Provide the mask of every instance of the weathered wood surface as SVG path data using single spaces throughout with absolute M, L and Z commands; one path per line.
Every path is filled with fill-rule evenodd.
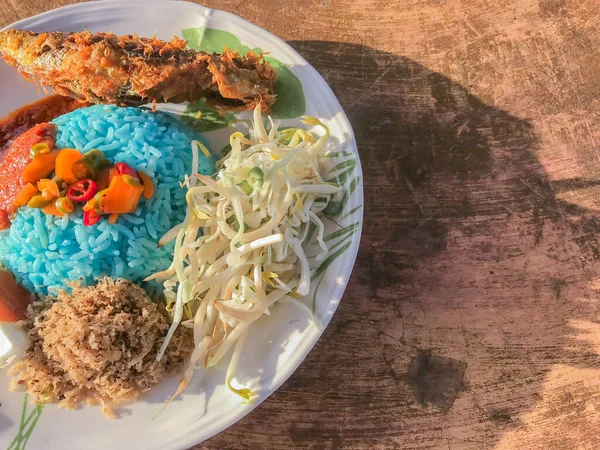
M 366 217 L 360 255 L 344 300 L 322 340 L 290 380 L 256 411 L 197 449 L 269 449 L 292 448 L 331 449 L 600 449 L 600 310 L 599 305 L 600 211 L 600 110 L 598 96 L 600 92 L 600 6 L 596 0 L 406 0 L 402 1 L 326 0 L 308 2 L 212 0 L 207 5 L 234 12 L 289 41 L 330 83 L 354 125 L 365 173 Z M 63 1 L 33 0 L 29 2 L 5 0 L 0 11 L 0 25 L 67 3 Z

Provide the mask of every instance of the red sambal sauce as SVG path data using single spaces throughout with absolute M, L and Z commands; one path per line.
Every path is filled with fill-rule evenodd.
M 11 224 L 10 218 L 18 209 L 14 204 L 15 198 L 25 185 L 23 178 L 23 171 L 31 162 L 30 150 L 33 145 L 44 142 L 54 149 L 55 133 L 54 125 L 48 122 L 59 116 L 75 110 L 86 105 L 74 99 L 53 95 L 19 109 L 0 120 L 0 230 L 9 228 Z
M 33 145 L 40 143 L 47 143 L 51 149 L 54 147 L 54 125 L 49 123 L 42 123 L 36 125 L 12 141 L 12 142 L 2 153 L 0 157 L 0 230 L 9 228 L 11 223 L 9 218 L 18 210 L 14 203 L 16 197 L 26 184 L 23 180 L 23 173 L 25 169 L 31 162 L 30 150 Z

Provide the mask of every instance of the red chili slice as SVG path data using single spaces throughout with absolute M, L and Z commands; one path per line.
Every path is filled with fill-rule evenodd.
M 92 209 L 84 212 L 84 226 L 90 226 L 94 225 L 101 219 L 102 215 Z
M 114 165 L 115 170 L 116 168 L 117 170 L 119 175 L 128 175 L 134 177 L 134 178 L 138 178 L 138 176 L 137 171 L 125 163 L 121 162 L 119 162 Z
M 94 196 L 98 191 L 98 187 L 96 182 L 90 179 L 84 179 L 78 181 L 70 186 L 67 190 L 67 197 L 77 203 L 81 203 L 86 202 L 94 197 Z

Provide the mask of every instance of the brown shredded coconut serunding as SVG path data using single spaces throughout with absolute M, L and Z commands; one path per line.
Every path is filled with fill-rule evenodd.
M 36 302 L 29 306 L 26 322 L 30 330 L 31 345 L 25 358 L 14 365 L 10 370 L 12 391 L 23 387 L 30 393 L 36 395 L 38 402 L 58 402 L 61 407 L 74 408 L 84 401 L 90 404 L 101 404 L 105 413 L 114 417 L 111 405 L 117 405 L 137 399 L 140 394 L 159 382 L 165 374 L 181 370 L 193 348 L 193 338 L 189 330 L 179 329 L 171 341 L 160 363 L 155 360 L 169 326 L 167 318 L 149 298 L 143 289 L 131 282 L 123 280 L 114 281 L 106 278 L 93 287 L 74 286 L 72 293 L 61 292 L 54 302 Z

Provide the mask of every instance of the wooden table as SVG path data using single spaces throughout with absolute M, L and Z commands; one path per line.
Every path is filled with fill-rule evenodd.
M 269 1 L 209 0 L 206 5 L 229 10 L 284 38 L 318 69 L 333 88 L 353 124 L 365 173 L 366 215 L 361 250 L 350 285 L 335 318 L 312 353 L 288 382 L 258 409 L 230 429 L 196 448 L 210 449 L 270 449 L 293 448 L 330 449 L 591 449 L 600 447 L 600 310 L 599 305 L 600 109 L 599 6 L 597 0 L 406 0 L 394 2 L 361 0 Z M 0 10 L 0 26 L 69 2 L 60 0 L 5 1 Z

